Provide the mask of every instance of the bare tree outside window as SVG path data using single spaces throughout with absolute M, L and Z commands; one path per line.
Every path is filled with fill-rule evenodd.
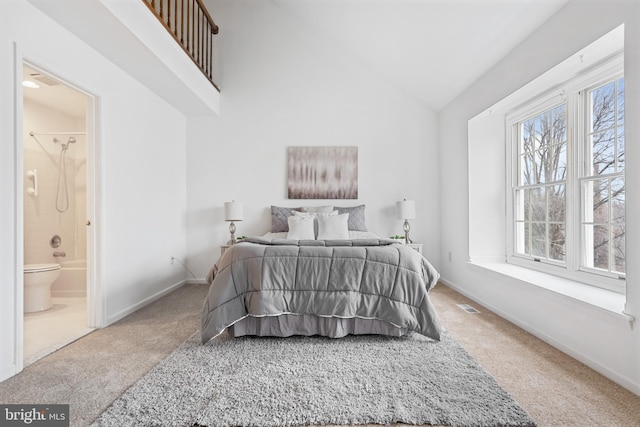
M 567 159 L 566 104 L 561 105 L 523 121 L 519 125 L 520 132 L 519 157 L 519 180 L 515 198 L 520 204 L 516 217 L 516 244 L 519 253 L 539 258 L 551 259 L 557 261 L 566 261 L 566 185 Z
M 586 211 L 583 217 L 583 239 L 584 243 L 583 266 L 624 274 L 626 269 L 625 226 L 625 176 L 624 99 L 624 78 L 621 77 L 589 91 L 588 98 L 590 125 L 587 131 L 588 150 L 591 154 L 590 166 L 584 177 L 582 194 Z
M 624 78 L 620 76 L 581 94 L 586 110 L 586 122 L 581 140 L 584 144 L 582 162 L 577 162 L 579 183 L 576 187 L 580 192 L 579 205 L 573 209 L 580 215 L 580 247 L 577 256 L 579 267 L 594 270 L 600 270 L 624 276 L 626 268 L 625 227 L 625 189 Z M 536 259 L 567 263 L 567 185 L 568 159 L 577 157 L 568 157 L 567 105 L 564 103 L 515 123 L 518 131 L 518 177 L 515 192 L 515 253 L 525 255 Z

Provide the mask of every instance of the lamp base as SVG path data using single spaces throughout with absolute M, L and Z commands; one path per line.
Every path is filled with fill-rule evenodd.
M 409 237 L 410 225 L 407 219 L 406 221 L 406 218 L 403 227 L 404 232 L 405 230 L 405 243 L 408 244 L 413 243 L 413 242 Z
M 237 239 L 235 237 L 236 226 L 235 226 L 234 222 L 231 222 L 229 226 L 230 238 L 230 239 L 231 240 L 227 241 L 227 245 L 233 245 L 237 243 Z

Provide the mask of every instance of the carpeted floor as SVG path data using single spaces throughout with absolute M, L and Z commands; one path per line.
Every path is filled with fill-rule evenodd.
M 640 423 L 640 398 L 578 362 L 443 285 L 438 285 L 432 292 L 432 299 L 444 325 L 455 339 L 465 348 L 536 421 L 539 426 L 600 426 L 637 427 Z M 199 328 L 201 304 L 208 288 L 203 285 L 186 285 L 111 326 L 97 331 L 27 367 L 24 371 L 0 384 L 0 403 L 69 403 L 71 407 L 71 426 L 87 426 L 115 400 Z M 462 303 L 470 304 L 480 310 L 480 314 L 468 314 L 456 305 Z
M 393 423 L 468 426 L 534 426 L 533 420 L 455 341 L 446 331 L 438 342 L 414 333 L 402 338 L 375 336 L 350 336 L 339 339 L 316 337 L 265 338 L 255 337 L 232 338 L 227 334 L 223 334 L 205 345 L 201 345 L 199 334 L 193 336 L 129 390 L 98 418 L 97 427 L 115 427 L 149 425 L 193 426 L 231 426 L 244 425 L 260 427 L 341 424 L 389 424 Z

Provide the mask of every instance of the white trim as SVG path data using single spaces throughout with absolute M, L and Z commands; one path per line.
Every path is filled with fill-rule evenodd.
M 584 153 L 583 127 L 585 122 L 584 93 L 607 82 L 623 76 L 624 54 L 620 51 L 593 65 L 576 76 L 559 84 L 508 113 L 506 118 L 505 141 L 507 158 L 505 183 L 506 199 L 506 247 L 507 261 L 525 268 L 529 268 L 625 294 L 626 281 L 623 277 L 607 272 L 581 267 L 580 256 L 582 252 L 582 217 L 580 180 L 583 174 L 577 169 L 585 162 Z M 515 127 L 522 121 L 543 113 L 562 104 L 566 105 L 567 122 L 566 127 L 566 157 L 565 192 L 566 198 L 565 221 L 565 242 L 566 256 L 564 262 L 555 262 L 546 258 L 525 255 L 516 252 L 516 239 L 515 222 L 516 218 L 515 189 L 519 186 L 520 166 L 520 152 L 516 148 L 520 141 L 520 131 Z M 542 182 L 540 186 L 548 184 Z M 561 97 L 557 98 L 560 91 Z
M 23 188 L 24 150 L 22 138 L 23 120 L 23 94 L 21 81 L 24 59 L 20 46 L 14 41 L 14 136 L 13 140 L 14 146 L 14 171 L 15 175 L 14 182 L 14 220 L 15 225 L 13 234 L 15 253 L 14 273 L 15 277 L 14 328 L 14 361 L 16 374 L 22 371 L 24 367 L 24 240 L 24 204 L 22 188 Z
M 133 313 L 156 300 L 168 294 L 181 287 L 187 283 L 186 279 L 184 279 L 171 285 L 163 290 L 159 291 L 143 300 L 128 307 L 108 317 L 106 324 L 109 325 L 120 320 L 128 315 Z
M 22 86 L 21 82 L 24 65 L 51 76 L 65 85 L 87 96 L 86 115 L 87 177 L 87 218 L 102 218 L 100 201 L 102 193 L 102 159 L 97 137 L 99 104 L 96 96 L 63 78 L 59 77 L 57 73 L 48 71 L 48 67 L 39 65 L 47 62 L 24 53 L 16 43 L 14 43 L 14 66 L 16 74 L 14 78 L 15 96 L 14 106 L 15 122 L 14 134 L 15 154 L 15 198 L 15 231 L 14 235 L 16 251 L 15 326 L 15 358 L 16 374 L 24 368 L 24 344 L 23 283 L 24 246 L 23 199 L 23 163 L 24 143 L 22 139 L 22 124 L 24 112 Z M 105 326 L 104 316 L 106 303 L 103 296 L 101 271 L 99 267 L 101 263 L 101 232 L 100 221 L 93 221 L 87 233 L 87 328 L 96 328 Z
M 100 328 L 105 326 L 106 301 L 104 299 L 102 269 L 103 262 L 102 257 L 102 235 L 103 229 L 102 220 L 103 216 L 102 211 L 103 168 L 102 143 L 103 139 L 99 128 L 100 106 L 100 98 L 87 92 L 83 92 L 88 96 L 86 119 L 87 151 L 86 155 L 87 167 L 87 220 L 92 222 L 86 233 L 87 239 L 87 326 L 93 328 Z
M 16 364 L 10 364 L 12 365 L 8 365 L 8 367 L 1 372 L 0 373 L 0 382 L 1 382 L 15 375 L 21 371 L 16 370 L 18 369 L 17 368 Z
M 483 299 L 452 282 L 442 277 L 438 280 L 459 293 L 481 305 L 496 314 L 521 328 L 537 337 L 543 341 L 584 364 L 636 394 L 640 395 L 640 383 L 630 380 L 627 376 L 623 375 L 596 361 L 579 350 L 559 340 L 535 327 L 528 323 L 523 321 L 516 317 L 512 316 Z M 505 279 L 509 279 L 511 277 L 484 268 L 480 266 L 469 263 L 470 267 L 489 274 L 494 277 Z M 611 313 L 612 315 L 625 321 L 629 321 L 626 315 L 618 315 Z M 565 298 L 565 296 L 555 293 L 551 291 L 550 295 L 555 295 L 559 298 Z M 525 282 L 517 282 L 521 286 L 529 287 Z M 536 286 L 535 289 L 543 289 Z

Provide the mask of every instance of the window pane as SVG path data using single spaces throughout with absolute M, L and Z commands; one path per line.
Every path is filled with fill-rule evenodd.
M 534 159 L 534 152 L 529 152 L 521 156 L 520 166 L 521 170 L 520 185 L 529 185 L 535 182 L 534 179 L 534 170 L 535 166 Z
M 536 149 L 536 121 L 535 117 L 522 122 L 522 142 L 521 153 L 525 153 Z
M 535 132 L 534 145 L 533 149 L 536 150 L 540 149 L 544 144 L 545 135 L 547 135 L 547 130 L 544 125 L 543 120 L 544 114 L 537 116 L 534 120 Z
M 565 222 L 565 212 L 566 208 L 565 193 L 565 185 L 565 184 L 548 187 L 549 196 L 548 194 L 549 217 L 549 221 L 558 222 Z
M 611 181 L 611 216 L 612 214 L 611 222 L 612 224 L 621 225 L 625 225 L 625 182 L 624 178 L 616 178 Z
M 593 217 L 592 222 L 601 224 L 609 222 L 609 198 L 608 179 L 601 179 L 599 180 L 593 180 L 593 197 L 592 201 L 593 207 Z
M 547 240 L 546 231 L 546 223 L 532 223 L 532 251 L 531 255 L 537 257 L 542 257 L 546 258 L 546 244 Z
M 592 130 L 593 132 L 610 128 L 615 125 L 615 107 L 616 103 L 615 94 L 615 82 L 611 82 L 596 89 L 591 92 Z
M 515 253 L 521 254 L 525 254 L 525 223 L 520 221 L 515 223 Z
M 618 172 L 621 172 L 625 170 L 625 141 L 624 128 L 619 126 L 618 131 Z
M 597 225 L 593 227 L 593 253 L 594 267 L 609 270 L 609 226 Z
M 538 187 L 530 190 L 530 199 L 532 215 L 532 221 L 546 221 L 547 216 L 546 207 L 547 209 L 546 198 L 546 192 L 544 187 Z
M 626 273 L 626 259 L 625 236 L 625 226 L 623 225 L 619 226 L 612 227 L 613 239 L 613 271 L 620 273 Z
M 556 144 L 561 143 L 566 141 L 566 104 L 562 104 L 552 110 L 552 143 Z
M 538 150 L 534 152 L 535 162 L 535 168 L 533 178 L 533 184 L 546 183 L 546 168 L 547 160 L 546 162 L 548 148 L 543 150 Z
M 515 195 L 514 203 L 515 209 L 515 221 L 521 221 L 525 219 L 525 198 L 524 200 L 526 190 L 516 190 Z
M 518 223 L 519 231 L 519 235 L 523 238 L 517 242 L 520 249 L 520 253 L 524 254 L 529 255 L 531 254 L 530 247 L 531 223 Z
M 564 142 L 557 145 L 552 146 L 551 150 L 549 173 L 547 174 L 548 182 L 559 181 L 564 181 L 566 177 L 567 160 L 566 157 L 566 143 Z
M 593 174 L 595 175 L 615 172 L 615 134 L 613 129 L 591 135 L 593 154 Z
M 550 253 L 549 258 L 554 260 L 561 261 L 565 261 L 566 255 L 566 233 L 564 224 L 553 224 L 553 223 L 549 225 Z
M 551 143 L 552 127 L 551 116 L 551 112 L 549 111 L 538 116 L 536 120 L 536 126 L 539 133 L 538 139 L 540 144 L 537 148 L 542 149 L 546 149 Z
M 624 77 L 623 77 L 617 80 L 618 86 L 618 124 L 622 124 L 624 121 Z

